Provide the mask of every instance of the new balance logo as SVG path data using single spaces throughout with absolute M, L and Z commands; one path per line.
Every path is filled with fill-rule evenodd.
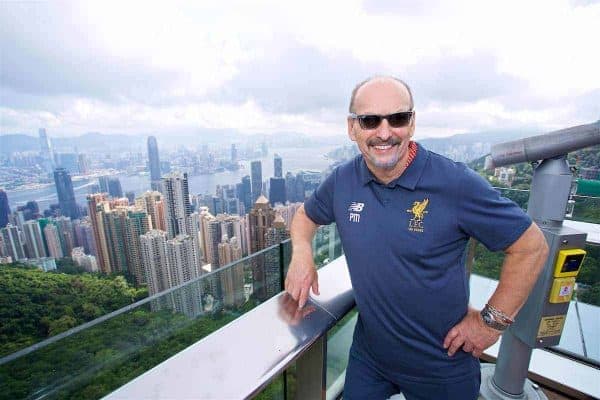
M 359 214 L 364 208 L 364 203 L 354 202 L 352 202 L 349 207 L 348 210 L 350 211 L 349 216 L 349 221 L 359 223 L 361 214 Z
M 350 205 L 348 210 L 351 211 L 360 213 L 363 209 L 364 207 L 364 203 L 352 202 Z

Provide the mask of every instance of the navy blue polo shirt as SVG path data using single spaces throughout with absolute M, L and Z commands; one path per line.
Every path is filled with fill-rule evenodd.
M 466 245 L 470 237 L 474 237 L 492 251 L 503 250 L 515 242 L 533 221 L 513 202 L 500 196 L 487 181 L 466 166 L 429 151 L 419 144 L 416 157 L 400 177 L 386 185 L 379 183 L 367 167 L 362 155 L 336 168 L 304 204 L 307 216 L 317 224 L 324 225 L 336 222 L 346 257 L 360 317 L 354 335 L 353 351 L 394 381 L 413 380 L 442 383 L 456 381 L 479 372 L 479 363 L 472 355 L 459 350 L 452 358 L 443 347 L 443 341 L 448 331 L 466 315 L 469 297 L 465 268 Z

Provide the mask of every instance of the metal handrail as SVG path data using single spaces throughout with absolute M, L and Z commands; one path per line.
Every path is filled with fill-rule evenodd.
M 302 358 L 315 344 L 324 339 L 328 331 L 354 307 L 353 293 L 344 257 L 340 257 L 319 270 L 320 296 L 311 296 L 303 311 L 298 311 L 297 304 L 287 293 L 281 293 L 199 341 L 108 395 L 104 399 L 151 398 L 250 398 L 259 393 L 294 362 Z M 252 360 L 248 364 L 243 360 Z

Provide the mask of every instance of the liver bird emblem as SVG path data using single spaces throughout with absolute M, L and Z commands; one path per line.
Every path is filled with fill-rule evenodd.
M 428 207 L 429 199 L 427 198 L 420 202 L 416 200 L 413 204 L 412 209 L 406 211 L 412 213 L 414 217 L 413 218 L 418 221 L 422 220 L 424 216 L 424 214 L 428 213 L 428 211 L 426 211 L 427 205 Z

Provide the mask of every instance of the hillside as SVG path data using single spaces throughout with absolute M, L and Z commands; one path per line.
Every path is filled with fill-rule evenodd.
M 44 272 L 36 268 L 10 263 L 8 266 L 0 266 L 0 357 L 16 351 L 132 303 L 146 296 L 146 290 L 130 287 L 123 276 L 106 277 L 86 273 L 74 275 L 60 273 Z

